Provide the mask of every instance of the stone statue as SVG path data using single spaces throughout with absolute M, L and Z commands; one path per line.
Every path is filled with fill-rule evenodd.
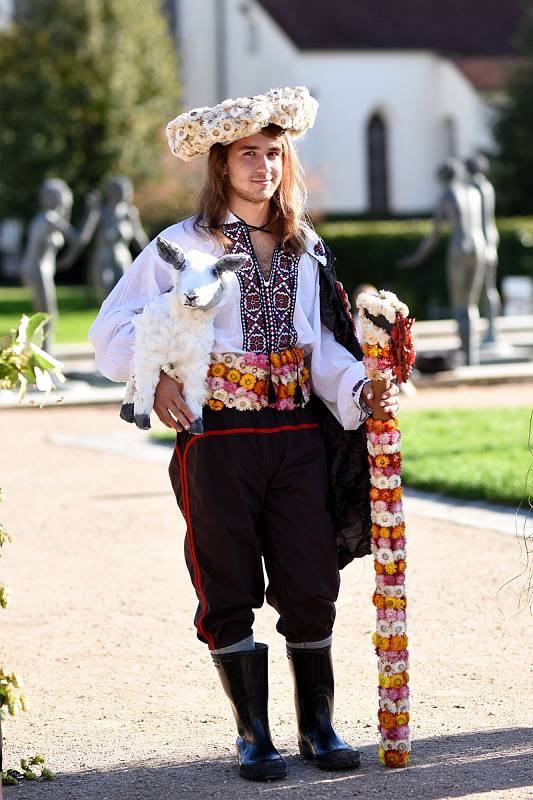
M 495 192 L 492 184 L 487 177 L 490 167 L 488 159 L 481 153 L 465 160 L 466 171 L 471 183 L 480 193 L 482 199 L 483 221 L 483 228 L 486 244 L 485 251 L 486 273 L 481 299 L 481 306 L 488 319 L 488 330 L 482 344 L 491 345 L 497 342 L 496 318 L 502 314 L 502 307 L 501 300 L 496 285 L 496 276 L 498 264 L 498 256 L 499 234 L 496 226 L 495 215 Z
M 486 244 L 483 229 L 483 213 L 481 195 L 478 189 L 466 180 L 463 165 L 456 158 L 450 158 L 438 169 L 437 176 L 444 187 L 435 212 L 432 231 L 421 243 L 415 253 L 398 261 L 399 267 L 413 267 L 422 263 L 433 250 L 439 241 L 444 224 L 448 222 L 451 228 L 447 259 L 447 281 L 450 300 L 458 328 L 466 364 L 471 365 L 479 364 L 479 313 L 478 304 L 486 273 Z
M 85 220 L 79 233 L 69 220 L 72 208 L 72 191 L 63 179 L 54 178 L 43 181 L 40 191 L 40 211 L 30 223 L 26 246 L 22 257 L 21 272 L 23 281 L 31 291 L 34 310 L 46 312 L 52 317 L 47 326 L 43 348 L 51 353 L 53 345 L 53 329 L 57 314 L 57 303 L 55 281 L 56 268 L 65 269 L 71 265 L 90 240 L 94 232 L 99 216 L 99 196 L 95 193 L 88 195 L 86 202 L 87 208 Z M 70 247 L 61 259 L 57 262 L 57 253 L 66 243 Z
M 108 181 L 104 190 L 105 200 L 97 230 L 90 268 L 91 281 L 101 301 L 107 296 L 133 261 L 130 248 L 132 244 L 141 251 L 149 242 L 141 223 L 138 210 L 133 204 L 133 185 L 127 177 L 115 176 Z

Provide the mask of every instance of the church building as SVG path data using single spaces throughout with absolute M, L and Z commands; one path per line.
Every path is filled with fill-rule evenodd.
M 449 155 L 465 157 L 478 150 L 490 153 L 494 147 L 491 131 L 495 108 L 504 98 L 505 79 L 516 62 L 515 36 L 520 27 L 522 0 L 299 0 L 176 0 L 177 33 L 184 89 L 183 108 L 214 104 L 226 97 L 252 96 L 275 86 L 306 85 L 321 104 L 315 127 L 298 144 L 310 188 L 310 207 L 314 213 L 337 214 L 410 215 L 430 212 L 437 196 L 436 168 Z

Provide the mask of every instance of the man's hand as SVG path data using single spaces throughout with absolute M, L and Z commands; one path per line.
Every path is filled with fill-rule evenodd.
M 154 401 L 154 409 L 158 417 L 164 425 L 179 432 L 190 429 L 190 423 L 194 421 L 194 416 L 186 404 L 182 395 L 182 390 L 183 386 L 165 373 L 161 371 L 158 385 L 155 392 Z
M 385 413 L 395 418 L 399 411 L 399 401 L 398 403 L 399 387 L 395 384 L 391 384 L 390 388 L 383 392 L 380 398 L 374 399 L 374 394 L 370 382 L 362 390 L 363 397 L 366 403 L 369 407 L 374 409 L 378 406 Z

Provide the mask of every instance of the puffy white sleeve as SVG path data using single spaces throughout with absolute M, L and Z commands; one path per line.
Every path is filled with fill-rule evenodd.
M 322 322 L 320 316 L 319 277 L 317 270 L 312 319 L 314 341 L 311 356 L 311 380 L 314 393 L 320 398 L 341 424 L 345 430 L 356 430 L 372 413 L 361 396 L 361 390 L 369 380 L 366 376 L 363 363 L 355 358 L 352 354 L 336 341 L 333 334 Z
M 141 313 L 145 305 L 155 297 L 169 291 L 172 286 L 170 270 L 173 268 L 159 257 L 154 240 L 142 251 L 105 300 L 96 319 L 90 329 L 88 335 L 95 351 L 95 363 L 98 370 L 109 379 L 118 382 L 126 382 L 132 375 L 132 369 L 134 337 L 134 327 L 133 322 L 135 315 Z

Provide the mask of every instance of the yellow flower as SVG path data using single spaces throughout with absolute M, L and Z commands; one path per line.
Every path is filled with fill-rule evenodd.
M 208 406 L 213 410 L 218 411 L 222 410 L 224 408 L 224 404 L 222 401 L 214 399 L 210 399 L 208 402 Z
M 211 364 L 210 372 L 213 377 L 223 377 L 226 372 L 226 368 L 223 364 L 219 363 Z
M 391 562 L 385 565 L 385 572 L 390 575 L 392 575 L 396 574 L 396 564 Z
M 241 386 L 245 387 L 248 391 L 252 390 L 256 383 L 256 378 L 252 375 L 248 373 L 244 373 L 239 382 Z
M 303 367 L 300 371 L 300 377 L 301 381 L 307 381 L 309 378 L 309 370 L 305 367 Z
M 228 372 L 226 377 L 228 381 L 236 383 L 240 383 L 239 382 L 241 378 L 241 374 L 238 370 L 234 369 L 230 369 Z

